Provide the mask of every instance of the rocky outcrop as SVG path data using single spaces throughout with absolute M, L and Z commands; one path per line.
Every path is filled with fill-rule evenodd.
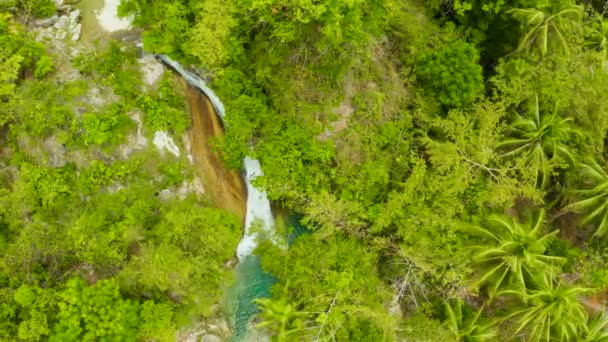
M 36 27 L 38 32 L 38 40 L 41 41 L 55 40 L 62 41 L 68 40 L 74 42 L 80 39 L 82 27 L 80 23 L 80 10 L 76 9 L 72 10 L 70 7 L 67 12 L 57 12 L 60 13 L 51 17 L 37 20 L 33 23 Z

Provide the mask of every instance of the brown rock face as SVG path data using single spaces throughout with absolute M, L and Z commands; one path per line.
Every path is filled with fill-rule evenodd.
M 192 118 L 192 126 L 189 132 L 193 162 L 200 175 L 205 190 L 210 196 L 217 206 L 235 214 L 244 222 L 246 207 L 246 189 L 242 178 L 238 171 L 226 169 L 220 157 L 212 150 L 210 140 L 215 137 L 223 136 L 223 126 L 209 100 L 197 89 L 187 84 L 186 92 L 189 110 Z

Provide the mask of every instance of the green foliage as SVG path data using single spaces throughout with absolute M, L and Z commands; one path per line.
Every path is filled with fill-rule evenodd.
M 48 17 L 52 15 L 56 12 L 56 6 L 54 0 L 16 0 L 15 5 L 19 11 L 23 12 L 27 15 L 30 15 L 36 17 Z
M 18 338 L 24 340 L 39 340 L 44 336 L 48 336 L 50 332 L 49 325 L 49 315 L 53 313 L 52 306 L 55 300 L 51 291 L 39 288 L 38 286 L 32 287 L 26 285 L 22 285 L 14 292 L 14 300 L 20 306 L 19 313 L 20 322 L 18 329 Z
M 107 340 L 136 341 L 137 329 L 139 323 L 138 310 L 138 305 L 130 300 L 122 298 L 118 284 L 112 280 L 102 280 L 92 286 L 87 286 L 85 281 L 80 278 L 72 278 L 66 284 L 66 289 L 59 294 L 61 301 L 59 305 L 58 321 L 54 328 L 54 334 L 50 336 L 49 341 L 84 341 Z
M 240 237 L 239 223 L 235 217 L 217 209 L 202 207 L 193 197 L 182 201 L 169 202 L 162 210 L 162 218 L 144 235 L 145 239 L 140 246 L 141 251 L 122 272 L 121 276 L 128 289 L 136 293 L 147 292 L 166 295 L 170 293 L 181 297 L 182 305 L 185 305 L 192 315 L 202 314 L 209 315 L 213 305 L 220 297 L 223 280 L 229 271 L 222 264 L 232 257 L 234 249 L 225 246 L 235 247 Z
M 557 46 L 569 53 L 569 35 L 573 30 L 578 29 L 583 16 L 583 7 L 573 4 L 569 1 L 558 0 L 540 3 L 538 8 L 514 9 L 507 11 L 523 25 L 523 36 L 516 51 L 529 51 L 533 49 L 538 50 L 538 54 L 543 58 L 547 53 L 550 46 Z
M 587 188 L 573 191 L 581 199 L 568 205 L 567 208 L 574 211 L 585 213 L 582 223 L 584 225 L 593 223 L 595 227 L 595 236 L 604 236 L 608 231 L 608 203 L 607 199 L 608 193 L 608 175 L 602 166 L 592 159 L 589 163 L 580 165 L 580 171 L 586 182 Z
M 166 178 L 166 182 L 167 186 L 175 186 L 181 184 L 185 178 L 183 172 L 184 165 L 181 163 L 169 163 L 167 164 L 163 164 L 159 165 L 159 170 Z
M 111 165 L 107 165 L 106 163 L 95 160 L 90 163 L 89 168 L 83 168 L 78 176 L 79 189 L 83 194 L 88 195 L 98 192 L 103 187 L 110 185 L 114 182 L 120 182 L 124 181 L 126 177 L 132 174 L 138 167 L 137 163 L 133 163 L 117 162 Z
M 53 60 L 49 57 L 45 55 L 42 55 L 36 64 L 34 73 L 37 78 L 39 78 L 43 77 L 49 73 L 54 69 L 54 65 Z
M 540 211 L 536 217 L 522 224 L 512 218 L 493 216 L 488 219 L 489 228 L 470 227 L 469 231 L 474 234 L 478 234 L 490 243 L 477 246 L 479 252 L 475 254 L 475 261 L 484 267 L 478 276 L 476 284 L 488 284 L 492 293 L 504 288 L 513 287 L 524 289 L 529 288 L 533 284 L 538 272 L 551 276 L 559 270 L 556 266 L 564 262 L 565 258 L 545 255 L 546 248 L 550 240 L 555 238 L 558 231 L 553 231 L 544 235 L 545 223 L 545 211 Z
M 304 325 L 303 320 L 308 314 L 299 312 L 291 305 L 286 303 L 273 301 L 267 298 L 261 298 L 256 300 L 256 302 L 260 307 L 261 311 L 260 316 L 262 323 L 258 324 L 255 328 L 267 328 L 272 331 L 275 331 L 277 335 L 275 337 L 276 341 L 284 342 L 296 339 L 301 336 Z
M 608 319 L 604 313 L 601 313 L 594 316 L 590 317 L 586 327 L 582 332 L 582 337 L 579 338 L 580 341 L 585 342 L 603 342 L 608 340 Z
M 491 330 L 490 325 L 480 325 L 479 319 L 481 315 L 482 309 L 475 313 L 467 312 L 466 306 L 463 311 L 463 303 L 459 301 L 452 305 L 447 303 L 446 303 L 445 307 L 447 319 L 446 323 L 457 339 L 457 341 L 472 342 L 493 341 L 497 336 L 495 331 Z
M 82 140 L 85 144 L 104 145 L 108 144 L 113 145 L 117 145 L 125 141 L 126 135 L 126 129 L 132 126 L 132 121 L 124 112 L 124 108 L 119 105 L 111 105 L 104 113 L 85 113 L 82 118 Z
M 558 115 L 556 106 L 552 114 L 545 113 L 541 114 L 538 97 L 534 98 L 529 115 L 523 116 L 515 114 L 516 119 L 509 127 L 507 132 L 511 137 L 505 139 L 496 148 L 505 151 L 503 156 L 524 155 L 524 158 L 537 159 L 536 163 L 531 160 L 530 165 L 538 165 L 536 172 L 536 185 L 541 188 L 545 187 L 549 180 L 552 169 L 564 162 L 571 166 L 575 165 L 576 161 L 573 152 L 567 143 L 573 141 L 578 137 L 582 137 L 582 133 L 573 126 L 573 118 L 562 118 Z
M 136 61 L 137 53 L 135 47 L 129 46 L 123 48 L 117 41 L 111 40 L 105 49 L 98 49 L 81 53 L 74 59 L 73 64 L 83 74 L 107 85 L 111 86 L 115 94 L 121 96 L 130 101 L 136 100 L 141 94 L 141 72 Z
M 159 86 L 158 92 L 157 96 L 149 95 L 144 95 L 138 99 L 138 106 L 144 111 L 144 125 L 150 132 L 161 131 L 171 131 L 178 135 L 182 135 L 190 125 L 190 119 L 185 111 L 184 103 L 177 95 L 174 91 L 174 85 L 169 78 L 163 78 Z
M 470 105 L 484 90 L 482 73 L 482 69 L 479 64 L 479 54 L 474 46 L 468 43 L 459 41 L 449 45 L 439 51 L 427 52 L 419 56 L 416 65 L 416 72 L 421 82 L 428 91 L 442 104 L 451 107 L 460 107 Z
M 171 305 L 162 303 L 156 303 L 150 300 L 146 300 L 141 307 L 140 316 L 139 337 L 147 340 L 152 339 L 161 342 L 170 342 L 175 340 L 176 330 L 173 318 L 174 313 Z
M 335 236 L 321 240 L 313 235 L 305 235 L 297 239 L 285 253 L 277 247 L 266 244 L 261 246 L 262 262 L 264 269 L 269 271 L 278 279 L 273 289 L 274 296 L 271 302 L 264 302 L 266 320 L 261 324 L 286 338 L 293 332 L 312 337 L 316 335 L 321 338 L 332 335 L 341 340 L 361 341 L 366 340 L 394 340 L 394 320 L 382 307 L 389 294 L 374 271 L 377 260 L 377 253 L 359 253 L 363 247 L 356 239 L 340 236 Z M 304 320 L 305 315 L 310 318 Z
M 539 289 L 518 293 L 527 305 L 524 309 L 511 313 L 509 317 L 517 317 L 517 326 L 515 330 L 515 335 L 526 328 L 529 341 L 549 341 L 555 339 L 561 341 L 577 341 L 582 332 L 587 330 L 586 326 L 588 315 L 584 307 L 577 299 L 583 294 L 588 293 L 589 289 L 561 284 L 553 284 L 552 280 L 547 280 Z

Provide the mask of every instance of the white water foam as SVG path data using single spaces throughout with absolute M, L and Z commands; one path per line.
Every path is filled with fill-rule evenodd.
M 104 6 L 100 13 L 97 16 L 99 23 L 104 30 L 111 32 L 122 30 L 126 30 L 130 28 L 132 19 L 131 17 L 119 18 L 117 12 L 118 7 L 120 4 L 121 0 L 104 0 Z
M 271 210 L 270 202 L 265 191 L 261 191 L 252 184 L 253 179 L 264 175 L 258 160 L 247 157 L 245 157 L 243 162 L 246 173 L 245 181 L 247 188 L 247 209 L 245 221 L 245 233 L 237 248 L 237 257 L 242 261 L 246 256 L 251 255 L 257 245 L 256 240 L 259 234 L 258 232 L 251 232 L 252 228 L 259 224 L 259 228 L 265 232 L 270 232 L 274 225 L 274 219 Z

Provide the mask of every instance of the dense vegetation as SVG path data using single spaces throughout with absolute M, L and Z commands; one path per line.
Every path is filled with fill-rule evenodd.
M 212 206 L 208 199 L 177 190 L 195 176 L 185 156 L 178 157 L 158 151 L 151 143 L 137 143 L 136 133 L 142 130 L 145 140 L 157 130 L 166 130 L 178 138 L 190 124 L 183 99 L 174 89 L 179 89 L 171 77 L 163 77 L 155 88 L 143 84 L 134 47 L 111 42 L 81 52 L 69 66 L 59 51 L 46 48 L 21 24 L 32 15 L 27 9 L 14 8 L 0 16 L 0 341 L 133 341 L 140 340 L 175 341 L 177 328 L 222 312 L 217 304 L 231 275 L 224 263 L 232 258 L 241 232 L 239 221 L 236 217 Z M 74 71 L 78 77 L 67 79 L 60 76 L 59 68 Z
M 324 1 L 124 0 L 120 11 L 137 15 L 134 23 L 145 29 L 143 41 L 147 50 L 165 53 L 184 62 L 203 67 L 228 109 L 227 133 L 222 145 L 227 164 L 237 167 L 245 153 L 260 158 L 266 175 L 257 181 L 276 203 L 300 215 L 313 233 L 297 239 L 287 251 L 264 242 L 258 250 L 264 266 L 278 278 L 271 299 L 261 301 L 261 326 L 272 332 L 277 340 L 389 341 L 398 339 L 447 341 L 518 340 L 607 341 L 606 321 L 599 312 L 607 283 L 605 257 L 608 226 L 605 149 L 608 120 L 605 2 L 593 1 L 575 3 L 570 0 L 529 1 L 341 0 Z
M 608 167 L 606 149 L 608 126 L 608 24 L 606 3 L 600 1 L 324 0 L 123 0 L 119 12 L 134 15 L 134 25 L 142 27 L 144 48 L 198 67 L 225 103 L 227 111 L 226 136 L 218 143 L 227 166 L 238 169 L 245 154 L 259 158 L 266 175 L 256 181 L 276 204 L 299 216 L 311 232 L 297 237 L 286 250 L 264 240 L 256 251 L 264 268 L 277 278 L 270 298 L 259 300 L 258 326 L 279 341 L 511 341 L 608 341 L 608 320 L 603 313 L 608 277 Z M 187 161 L 146 148 L 124 157 L 119 148 L 136 128 L 130 114 L 141 111 L 146 134 L 165 129 L 179 136 L 188 126 L 181 98 L 167 76 L 155 90 L 141 85 L 132 49 L 110 43 L 73 60 L 82 81 L 57 81 L 53 56 L 21 26 L 32 16 L 48 16 L 47 1 L 14 1 L 1 7 L 0 24 L 0 284 L 0 337 L 9 340 L 173 340 L 176 328 L 214 313 L 229 271 L 221 264 L 231 256 L 241 231 L 238 220 L 195 196 L 168 199 L 158 195 L 160 189 L 173 188 L 192 176 Z M 83 100 L 93 91 L 109 93 L 112 103 L 100 109 Z

